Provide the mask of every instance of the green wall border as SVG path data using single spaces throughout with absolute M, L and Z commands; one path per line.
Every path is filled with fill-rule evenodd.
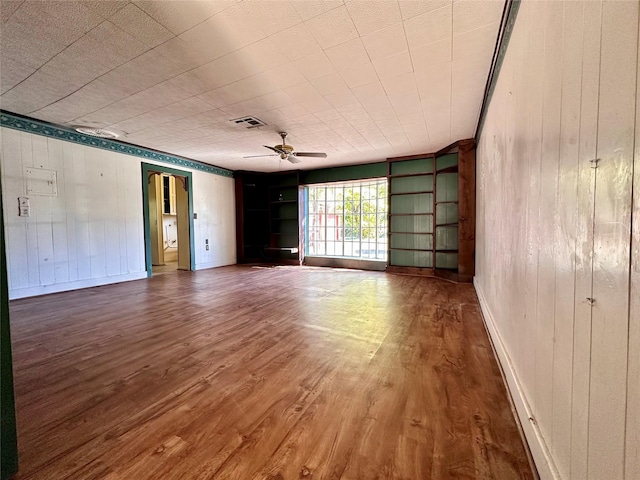
M 189 220 L 190 252 L 190 270 L 194 271 L 195 267 L 194 211 L 193 204 L 193 181 L 191 172 L 143 162 L 142 164 L 142 181 L 143 203 L 144 229 L 145 257 L 145 261 L 147 277 L 152 277 L 151 234 L 149 215 L 149 184 L 148 180 L 150 172 L 155 172 L 166 173 L 186 177 L 187 181 Z
M 176 156 L 115 140 L 98 138 L 79 133 L 74 130 L 16 114 L 0 109 L 0 126 L 75 143 L 143 158 L 150 159 L 182 167 L 226 177 L 233 177 L 233 171 L 185 158 Z
M 506 0 L 502 20 L 494 53 L 494 57 L 487 81 L 483 101 L 474 139 L 477 145 L 482 131 L 489 106 L 493 95 L 508 46 L 511 35 L 513 31 L 517 15 L 522 0 Z
M 300 185 L 306 185 L 368 179 L 372 178 L 387 177 L 387 161 L 381 162 L 332 167 L 310 170 L 300 170 Z
M 12 351 L 11 346 L 9 305 L 6 256 L 4 232 L 1 185 L 0 186 L 0 371 L 0 450 L 1 454 L 0 463 L 0 476 L 2 480 L 9 479 L 18 469 L 18 459 L 15 404 L 13 378 Z

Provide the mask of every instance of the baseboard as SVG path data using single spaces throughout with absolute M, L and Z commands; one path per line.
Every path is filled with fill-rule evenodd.
M 515 369 L 498 330 L 483 292 L 476 279 L 474 279 L 474 284 L 479 300 L 485 325 L 502 369 L 504 377 L 523 431 L 540 478 L 544 480 L 562 480 L 546 443 L 537 424 L 533 421 L 534 416 L 531 411 L 530 404 L 522 388 Z
M 12 289 L 9 292 L 9 298 L 12 300 L 42 295 L 86 288 L 147 278 L 147 271 L 98 278 L 96 279 L 88 279 L 42 286 L 37 286 L 24 288 Z

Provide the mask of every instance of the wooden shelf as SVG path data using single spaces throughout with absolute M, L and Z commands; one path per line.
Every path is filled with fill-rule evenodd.
M 404 192 L 390 193 L 389 196 L 409 195 L 418 194 L 431 194 L 436 193 L 432 190 L 426 190 L 422 191 L 418 191 Z
M 429 176 L 433 176 L 435 172 L 430 172 L 411 173 L 401 174 L 392 174 L 388 175 L 389 180 L 390 179 L 399 178 L 410 177 Z
M 432 156 L 427 154 L 387 159 L 388 171 L 390 210 L 388 217 L 389 233 L 389 262 L 388 271 L 412 271 L 438 275 L 438 270 L 443 270 L 449 276 L 454 275 L 458 278 L 471 279 L 473 272 L 473 222 L 475 215 L 473 200 L 475 192 L 475 143 L 471 141 L 458 142 Z M 448 248 L 436 249 L 436 239 L 446 242 L 437 242 Z M 406 245 L 410 248 L 391 247 L 393 238 L 393 244 Z M 416 243 L 430 248 L 413 248 Z M 408 178 L 406 180 L 393 181 L 398 178 Z M 421 212 L 410 212 L 419 208 Z M 404 213 L 393 213 L 394 209 Z M 435 265 L 446 265 L 445 269 Z M 455 262 L 457 268 L 452 268 Z

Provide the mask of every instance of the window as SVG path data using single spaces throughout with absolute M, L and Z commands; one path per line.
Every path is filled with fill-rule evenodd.
M 387 179 L 374 179 L 372 180 L 344 183 L 336 183 L 307 187 L 307 230 L 306 255 L 359 258 L 371 260 L 387 260 Z

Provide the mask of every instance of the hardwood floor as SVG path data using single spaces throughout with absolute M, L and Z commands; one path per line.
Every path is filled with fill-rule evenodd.
M 266 268 L 234 266 L 195 272 L 180 272 L 137 281 L 11 302 L 21 469 L 17 479 L 105 479 L 109 480 L 246 479 L 528 479 L 533 477 L 481 319 L 473 287 L 435 279 L 370 272 L 299 267 Z

